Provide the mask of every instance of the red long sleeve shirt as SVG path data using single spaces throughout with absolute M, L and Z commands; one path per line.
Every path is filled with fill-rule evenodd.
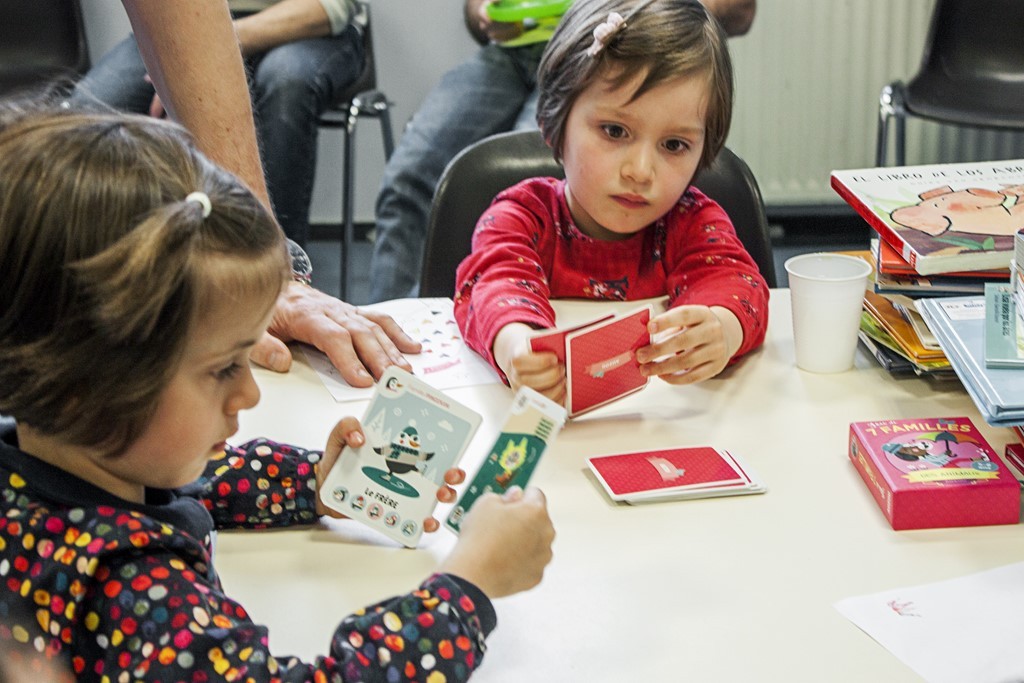
M 625 301 L 669 295 L 669 307 L 690 304 L 725 307 L 737 316 L 744 336 L 734 359 L 762 344 L 767 326 L 768 286 L 737 236 L 730 220 L 721 207 L 694 187 L 687 190 L 670 212 L 651 225 L 623 241 L 602 241 L 586 236 L 575 226 L 565 199 L 564 180 L 533 177 L 501 192 L 476 225 L 471 254 L 458 266 L 454 310 L 461 333 L 469 345 L 495 365 L 492 347 L 499 330 L 514 321 L 540 328 L 554 327 L 555 321 L 550 299 L 574 298 Z

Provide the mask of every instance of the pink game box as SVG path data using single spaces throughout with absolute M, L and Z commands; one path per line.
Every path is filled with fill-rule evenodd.
M 853 422 L 850 426 L 849 456 L 894 530 L 1008 524 L 1019 522 L 1021 490 L 1019 483 L 967 417 L 952 417 Z

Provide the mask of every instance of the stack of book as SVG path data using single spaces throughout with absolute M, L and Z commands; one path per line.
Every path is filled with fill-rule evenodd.
M 1018 304 L 1024 291 L 1015 257 L 1011 277 L 1007 282 L 986 284 L 984 296 L 918 299 L 916 305 L 945 352 L 954 369 L 987 422 L 1000 426 L 1018 426 L 1024 423 L 1024 320 Z M 1015 252 L 1024 256 L 1024 228 L 1015 235 Z
M 982 294 L 986 282 L 1005 282 L 1009 275 L 1009 269 L 1001 269 L 978 271 L 956 271 L 934 275 L 922 275 L 905 260 L 897 249 L 884 239 L 871 239 L 871 250 L 875 269 L 874 280 L 874 291 L 881 294 L 897 294 L 912 297 L 961 296 Z
M 982 298 L 986 284 L 1010 281 L 1015 235 L 1024 225 L 1024 160 L 912 166 L 833 171 L 830 184 L 878 233 L 872 243 L 871 260 L 874 266 L 873 292 L 866 292 L 861 341 L 890 372 L 949 377 L 957 368 L 940 334 L 930 331 L 913 300 L 921 297 Z
M 955 379 L 956 376 L 938 343 L 917 311 L 911 298 L 903 295 L 875 293 L 873 289 L 865 292 L 860 328 L 858 334 L 861 346 L 873 356 L 883 368 L 896 377 L 914 375 L 935 379 Z M 866 250 L 854 250 L 841 253 L 863 259 L 874 267 L 876 262 L 875 252 Z M 877 274 L 873 274 L 869 279 L 874 282 Z
M 1024 160 L 1013 161 L 942 164 L 832 171 L 831 186 L 878 232 L 877 246 L 873 244 L 876 266 L 876 292 L 928 296 L 982 294 L 984 282 L 1007 281 L 1014 247 L 1014 235 L 1024 224 Z
M 916 305 L 945 352 L 953 368 L 986 421 L 995 426 L 1012 426 L 1024 424 L 1024 368 L 989 366 L 985 358 L 985 345 L 986 325 L 991 323 L 992 318 L 986 315 L 985 296 L 918 299 Z
M 888 297 L 866 290 L 859 334 L 860 342 L 891 375 L 898 376 L 911 374 L 936 379 L 951 379 L 956 376 L 938 341 L 930 331 L 911 299 L 900 297 Z
M 1021 321 L 1024 320 L 1024 228 L 1015 235 L 1014 260 L 1011 265 L 1011 281 L 1013 288 L 1013 295 L 1016 306 L 1018 331 L 1021 329 Z

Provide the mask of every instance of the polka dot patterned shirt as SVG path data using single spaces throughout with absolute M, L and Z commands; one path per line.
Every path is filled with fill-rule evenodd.
M 414 591 L 373 605 L 343 619 L 330 640 L 329 653 L 309 663 L 269 653 L 267 628 L 253 623 L 244 608 L 225 594 L 211 562 L 211 534 L 215 528 L 288 526 L 315 522 L 314 466 L 321 454 L 260 439 L 228 451 L 212 462 L 199 482 L 179 491 L 148 490 L 146 505 L 129 504 L 0 440 L 0 641 L 60 658 L 79 680 L 100 681 L 388 681 L 413 680 L 436 683 L 466 680 L 484 656 L 484 639 L 496 623 L 490 601 L 475 586 L 450 575 L 433 575 Z

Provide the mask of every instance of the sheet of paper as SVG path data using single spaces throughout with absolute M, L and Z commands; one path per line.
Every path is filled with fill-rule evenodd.
M 991 683 L 1024 680 L 1024 649 L 1020 644 L 1020 635 L 1024 630 L 1024 562 L 941 582 L 886 591 L 870 595 L 845 599 L 835 604 L 837 610 L 926 680 L 935 683 Z
M 360 307 L 361 310 L 379 311 L 389 315 L 415 340 L 421 343 L 423 348 L 420 354 L 405 354 L 416 376 L 439 390 L 482 384 L 497 383 L 501 381 L 498 375 L 483 358 L 467 347 L 460 334 L 453 313 L 453 302 L 446 298 L 426 298 L 422 299 L 401 299 Z M 367 400 L 372 394 L 373 388 L 357 388 L 347 384 L 325 355 L 314 348 L 303 346 L 302 349 L 311 365 L 336 401 Z

